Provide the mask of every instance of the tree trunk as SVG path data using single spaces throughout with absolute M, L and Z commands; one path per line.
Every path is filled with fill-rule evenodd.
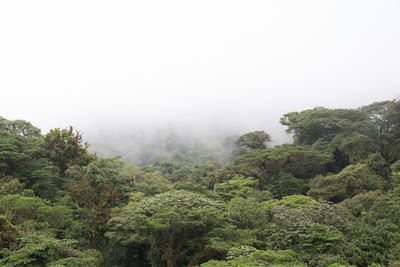
M 167 267 L 174 267 L 174 263 L 172 259 L 169 257 L 166 258 L 167 262 Z

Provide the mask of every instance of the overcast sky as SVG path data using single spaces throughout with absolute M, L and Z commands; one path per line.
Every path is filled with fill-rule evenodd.
M 332 107 L 356 107 L 376 101 L 391 99 L 400 95 L 400 0 L 358 1 L 353 0 L 277 1 L 189 1 L 0 1 L 0 87 L 1 93 L 0 116 L 12 119 L 25 119 L 44 129 L 74 125 L 86 131 L 97 124 L 126 124 L 145 121 L 154 123 L 183 122 L 206 124 L 211 121 L 220 125 L 245 124 L 264 129 L 275 126 L 283 113 L 321 106 Z

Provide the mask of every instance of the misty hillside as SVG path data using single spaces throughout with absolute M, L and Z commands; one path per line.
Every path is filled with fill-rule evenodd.
M 122 160 L 137 166 L 147 165 L 159 161 L 167 161 L 177 163 L 183 163 L 186 165 L 193 165 L 210 161 L 219 161 L 225 163 L 229 160 L 230 155 L 232 151 L 236 135 L 229 136 L 205 134 L 204 136 L 193 136 L 188 133 L 180 131 L 171 125 L 150 132 L 138 127 L 137 132 L 130 131 L 129 135 L 120 132 L 112 133 L 107 136 L 90 136 L 86 138 L 91 144 L 88 150 L 102 157 L 110 157 L 121 156 Z
M 0 118 L 0 266 L 7 266 L 294 266 L 399 266 L 400 260 L 400 99 L 371 103 L 356 109 L 331 109 L 320 107 L 283 114 L 280 122 L 293 137 L 293 142 L 272 146 L 273 135 L 261 130 L 256 130 L 239 135 L 220 136 L 208 139 L 188 135 L 180 136 L 172 126 L 156 131 L 154 135 L 130 135 L 137 139 L 131 140 L 122 138 L 114 145 L 111 140 L 104 140 L 103 153 L 112 155 L 117 152 L 125 153 L 123 158 L 140 164 L 133 165 L 117 157 L 104 157 L 90 152 L 89 145 L 83 141 L 83 134 L 71 126 L 65 129 L 55 128 L 44 134 L 28 121 Z M 117 146 L 115 150 L 107 151 L 113 145 Z
M 88 133 L 84 136 L 86 141 L 90 143 L 89 151 L 103 157 L 110 157 L 121 156 L 121 159 L 129 163 L 139 166 L 146 165 L 152 162 L 159 161 L 179 162 L 188 165 L 192 165 L 202 163 L 209 161 L 217 161 L 226 164 L 230 157 L 233 147 L 234 141 L 242 134 L 246 133 L 246 130 L 253 129 L 259 125 L 262 125 L 261 129 L 266 128 L 271 130 L 266 131 L 274 136 L 269 142 L 269 146 L 278 145 L 284 143 L 288 143 L 292 141 L 292 136 L 284 131 L 284 127 L 279 125 L 278 118 L 276 122 L 264 125 L 260 121 L 252 127 L 247 123 L 232 125 L 232 122 L 215 124 L 203 124 L 193 125 L 192 123 L 180 124 L 175 124 L 169 123 L 163 126 L 135 124 L 123 124 L 116 127 L 101 127 L 99 126 L 88 129 Z

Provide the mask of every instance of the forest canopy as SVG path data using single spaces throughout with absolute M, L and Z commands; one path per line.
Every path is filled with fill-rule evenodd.
M 28 121 L 0 118 L 0 266 L 7 266 L 218 266 L 400 266 L 400 99 L 374 103 L 355 109 L 330 109 L 321 107 L 284 114 L 280 121 L 293 136 L 293 142 L 274 146 L 269 142 L 273 139 L 268 132 L 258 130 L 235 136 L 228 136 L 205 147 L 196 142 L 186 142 L 172 131 L 160 136 L 157 143 L 145 145 L 141 153 L 140 164 L 135 166 L 117 158 L 102 158 L 90 152 L 81 132 L 71 126 L 65 129 L 52 129 L 46 135 Z

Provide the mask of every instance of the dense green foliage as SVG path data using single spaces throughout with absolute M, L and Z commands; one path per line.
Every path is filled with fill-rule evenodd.
M 239 136 L 226 138 L 224 142 L 206 147 L 191 141 L 186 143 L 171 129 L 154 144 L 148 143 L 141 147 L 139 168 L 116 158 L 102 158 L 90 153 L 79 132 L 72 128 L 51 130 L 44 136 L 31 123 L 20 120 L 11 121 L 0 117 L 0 266 L 7 266 L 225 266 L 331 266 L 400 266 L 400 100 L 392 100 L 372 104 L 358 109 L 327 109 L 321 107 L 283 115 L 281 122 L 294 137 L 294 143 L 268 147 L 271 137 L 265 131 L 255 131 Z

